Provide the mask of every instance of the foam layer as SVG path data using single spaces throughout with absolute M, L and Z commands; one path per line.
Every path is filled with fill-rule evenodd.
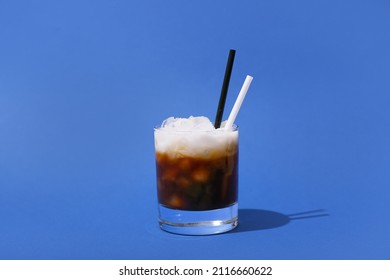
M 201 158 L 215 158 L 236 153 L 238 148 L 238 129 L 228 130 L 224 130 L 222 124 L 221 128 L 215 129 L 213 125 L 207 117 L 191 117 L 187 118 L 175 118 L 171 117 L 165 120 L 160 128 L 156 128 L 154 133 L 155 137 L 155 148 L 156 152 L 165 153 L 172 157 L 182 157 L 187 156 Z

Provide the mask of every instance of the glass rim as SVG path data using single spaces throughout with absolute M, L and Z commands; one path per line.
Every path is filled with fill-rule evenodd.
M 231 130 L 224 130 L 222 127 L 217 129 L 211 130 L 206 130 L 208 131 L 202 130 L 164 130 L 162 126 L 160 125 L 158 125 L 154 126 L 154 131 L 160 131 L 168 133 L 180 133 L 178 134 L 187 133 L 207 133 L 224 132 L 235 132 L 239 130 L 239 126 L 235 124 L 233 124 Z

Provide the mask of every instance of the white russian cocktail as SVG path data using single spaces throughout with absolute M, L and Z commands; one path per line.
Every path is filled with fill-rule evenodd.
M 220 128 L 216 129 L 206 117 L 191 117 L 187 119 L 171 118 L 164 121 L 163 125 L 154 131 L 155 141 L 157 184 L 160 220 L 160 226 L 165 230 L 182 234 L 211 234 L 224 232 L 233 229 L 237 224 L 238 172 L 238 131 L 236 127 L 229 129 Z

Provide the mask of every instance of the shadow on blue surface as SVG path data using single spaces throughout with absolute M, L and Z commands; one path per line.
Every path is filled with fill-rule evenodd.
M 325 217 L 329 216 L 324 209 L 313 210 L 290 214 L 283 214 L 278 212 L 266 210 L 258 209 L 239 209 L 239 224 L 237 228 L 232 231 L 232 233 L 237 232 L 242 232 L 262 230 L 270 229 L 284 226 L 293 220 L 306 219 Z

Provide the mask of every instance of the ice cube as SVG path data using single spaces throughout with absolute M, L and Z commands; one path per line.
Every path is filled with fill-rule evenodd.
M 204 131 L 209 131 L 214 130 L 214 127 L 210 120 L 206 117 L 201 116 L 199 117 L 195 117 L 191 120 L 193 120 L 193 127 L 195 130 Z
M 170 128 L 174 130 L 181 131 L 194 131 L 192 130 L 201 131 L 209 131 L 214 130 L 214 127 L 210 120 L 206 117 L 202 116 L 193 117 L 195 116 L 191 116 L 188 118 L 178 118 L 170 117 L 163 121 L 162 126 L 162 127 L 166 128 Z
M 175 122 L 176 121 L 174 117 L 170 117 L 166 119 L 162 122 L 161 128 L 162 127 L 173 127 Z

